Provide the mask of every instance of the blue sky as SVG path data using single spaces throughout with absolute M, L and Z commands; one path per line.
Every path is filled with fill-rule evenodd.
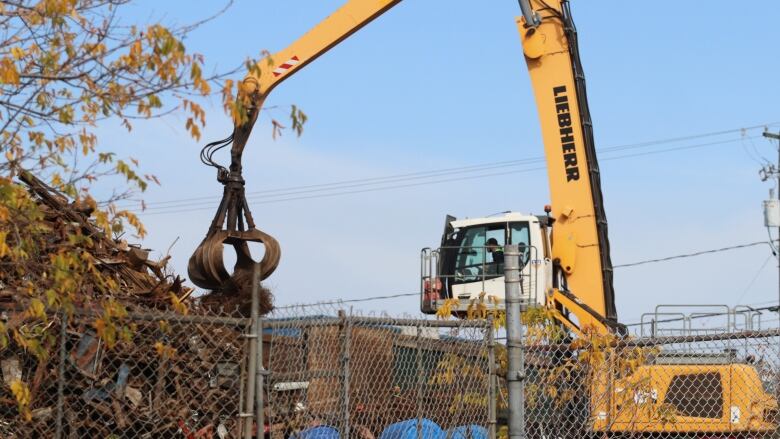
M 513 17 L 519 13 L 516 1 L 480 1 L 407 0 L 275 89 L 266 105 L 299 105 L 311 117 L 301 139 L 289 134 L 272 141 L 266 116 L 255 130 L 244 158 L 248 192 L 541 157 L 539 122 Z M 598 148 L 602 148 L 780 122 L 780 59 L 777 55 L 779 3 L 767 0 L 751 3 L 752 9 L 736 9 L 737 1 L 573 1 Z M 455 173 L 444 183 L 270 203 L 250 197 L 250 205 L 260 228 L 280 239 L 284 251 L 280 268 L 268 281 L 280 305 L 418 291 L 419 249 L 437 244 L 445 214 L 476 217 L 507 210 L 540 213 L 549 199 L 545 171 L 515 172 L 523 167 L 508 167 L 480 173 Z M 613 160 L 601 155 L 603 183 L 614 263 L 618 264 L 767 239 L 760 206 L 771 184 L 759 180 L 760 155 L 775 161 L 776 148 L 762 138 L 742 140 L 737 133 L 626 151 L 632 153 L 724 141 L 728 143 Z M 616 270 L 615 282 L 620 320 L 633 323 L 659 303 L 697 303 L 758 304 L 778 300 L 777 267 L 764 246 L 696 258 Z M 147 204 L 222 194 L 212 169 L 199 164 L 198 154 L 203 142 L 224 138 L 232 129 L 217 100 L 204 101 L 209 116 L 202 143 L 189 139 L 178 116 L 140 123 L 129 136 L 103 135 L 104 149 L 130 152 L 163 183 L 144 194 Z M 186 41 L 190 49 L 204 54 L 209 65 L 225 69 L 265 49 L 273 52 L 283 48 L 343 2 L 290 0 L 280 2 L 238 0 L 225 14 L 194 32 Z M 205 233 L 218 201 L 213 199 L 167 215 L 153 210 L 141 215 L 151 233 L 144 244 L 163 253 L 179 237 L 171 252 L 175 270 L 186 275 L 186 260 Z M 216 1 L 139 1 L 128 9 L 127 22 L 159 18 L 169 24 L 191 22 L 220 8 Z M 415 314 L 415 297 L 358 304 L 358 309 Z

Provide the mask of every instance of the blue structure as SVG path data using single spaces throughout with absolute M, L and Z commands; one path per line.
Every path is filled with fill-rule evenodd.
M 487 429 L 483 427 L 478 425 L 472 424 L 473 425 L 460 426 L 448 429 L 446 433 L 449 439 L 488 439 L 488 433 Z
M 418 422 L 416 418 L 407 420 L 392 424 L 384 430 L 378 439 L 418 439 L 418 432 L 417 428 Z M 446 435 L 440 426 L 431 420 L 427 419 L 422 419 L 421 424 L 421 439 L 446 439 Z
M 329 426 L 317 426 L 302 431 L 291 436 L 291 439 L 339 439 L 340 435 L 338 431 L 334 428 Z

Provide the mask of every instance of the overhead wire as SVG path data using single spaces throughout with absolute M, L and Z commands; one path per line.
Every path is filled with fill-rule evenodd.
M 771 254 L 767 256 L 767 257 L 747 286 L 740 295 L 736 303 L 739 304 L 747 293 L 753 286 L 767 265 L 769 261 L 773 259 L 773 255 Z
M 658 263 L 676 259 L 695 257 L 707 254 L 722 252 L 745 248 L 767 243 L 764 241 L 760 241 L 711 250 L 700 251 L 691 253 L 669 256 L 669 257 L 645 260 L 627 264 L 618 265 L 614 265 L 613 268 L 621 268 L 652 263 Z M 277 307 L 277 309 L 284 309 L 300 307 L 308 307 L 346 303 L 357 303 L 405 297 L 419 296 L 419 292 L 413 293 L 405 293 L 377 296 L 373 296 L 362 298 L 338 300 L 305 304 L 296 304 Z M 749 304 L 743 306 L 755 306 L 776 303 L 773 301 L 768 301 L 759 303 Z M 771 305 L 765 309 L 773 309 Z M 628 326 L 635 326 L 639 324 L 625 325 Z
M 692 253 L 676 255 L 662 258 L 639 261 L 631 263 L 616 265 L 612 268 L 618 268 L 631 267 L 653 263 L 664 262 L 677 259 L 687 258 L 733 250 L 761 245 L 772 245 L 765 241 L 758 241 L 750 243 L 732 246 L 714 249 L 700 251 Z
M 516 160 L 495 162 L 427 171 L 421 171 L 378 177 L 374 177 L 333 182 L 247 192 L 247 196 L 251 198 L 269 198 L 293 195 L 309 192 L 318 192 L 331 191 L 367 185 L 376 185 L 413 180 L 430 179 L 447 175 L 470 172 L 475 172 L 544 162 L 545 158 L 540 156 Z M 775 122 L 747 127 L 717 131 L 621 145 L 599 149 L 599 153 L 606 154 L 629 149 L 633 149 L 717 136 L 735 133 L 744 133 L 745 131 L 780 124 Z M 169 208 L 189 207 L 195 204 L 211 200 L 218 201 L 219 196 L 203 196 L 180 199 L 146 203 L 136 203 L 120 205 L 119 208 L 142 210 L 147 212 Z M 212 165 L 214 153 L 229 143 L 229 139 L 213 142 L 205 147 L 201 158 L 203 162 Z M 692 146 L 698 147 L 729 143 L 735 139 Z M 206 151 L 210 147 L 217 149 Z M 141 209 L 143 205 L 147 209 Z M 743 135 L 740 140 L 744 139 Z
M 337 188 L 330 188 L 316 189 L 266 195 L 247 195 L 247 199 L 252 201 L 256 204 L 266 204 L 290 201 L 321 198 L 362 193 L 413 187 L 451 182 L 484 178 L 544 170 L 544 166 L 508 171 L 475 175 L 461 176 L 436 180 L 376 187 L 354 190 L 343 190 L 336 192 L 326 192 L 330 190 L 336 190 L 354 187 L 374 186 L 381 183 L 367 184 L 356 184 L 352 186 L 344 186 Z M 147 215 L 177 214 L 205 210 L 210 210 L 214 207 L 208 202 L 194 202 L 155 207 L 154 205 L 136 213 Z M 601 161 L 610 161 L 671 152 L 725 144 L 734 142 L 740 139 L 729 139 L 720 141 L 704 143 L 622 155 L 610 157 L 603 157 Z M 420 178 L 398 179 L 396 182 L 415 180 Z M 288 196 L 290 195 L 302 195 L 300 196 Z
M 742 131 L 741 144 L 743 150 L 748 157 L 760 166 L 764 166 L 770 162 L 758 151 L 758 150 L 755 144 L 752 139 L 747 139 L 747 131 Z M 750 149 L 748 146 L 746 140 L 750 140 Z
M 415 296 L 419 296 L 419 293 L 402 293 L 398 294 L 381 296 L 374 296 L 365 298 L 336 300 L 306 304 L 294 304 L 275 307 L 275 309 L 292 309 L 302 307 L 308 307 L 330 305 L 348 303 L 355 303 L 372 301 Z

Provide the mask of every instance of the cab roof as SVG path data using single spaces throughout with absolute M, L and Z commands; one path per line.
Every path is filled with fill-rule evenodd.
M 478 225 L 521 221 L 538 222 L 538 218 L 536 216 L 523 214 L 518 212 L 506 212 L 487 217 L 474 218 L 456 219 L 450 223 L 453 228 L 460 228 Z

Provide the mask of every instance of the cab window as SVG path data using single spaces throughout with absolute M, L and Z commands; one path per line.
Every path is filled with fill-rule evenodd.
M 481 266 L 485 260 L 485 252 L 484 247 L 486 240 L 486 227 L 473 227 L 465 230 L 462 234 L 462 238 L 458 246 L 458 252 L 456 262 L 456 270 Z
M 509 224 L 510 239 L 510 243 L 514 245 L 524 245 L 525 249 L 524 253 L 521 257 L 523 261 L 527 262 L 531 255 L 531 248 L 529 226 L 528 222 L 515 222 Z
M 503 268 L 494 258 L 493 253 L 486 251 L 485 247 L 488 241 L 492 239 L 496 241 L 498 247 L 501 251 L 505 243 L 506 223 L 500 223 L 496 225 L 468 227 L 460 230 L 454 234 L 453 239 L 456 249 L 454 272 L 455 276 L 454 283 L 463 283 L 479 281 L 483 279 L 496 277 L 502 272 Z

